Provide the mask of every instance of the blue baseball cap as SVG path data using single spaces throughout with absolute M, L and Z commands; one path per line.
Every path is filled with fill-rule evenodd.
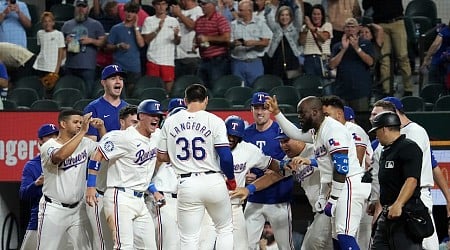
M 185 102 L 183 98 L 173 98 L 169 101 L 167 111 L 170 112 L 175 108 L 179 107 L 183 107 L 186 108 L 186 106 Z
M 43 138 L 43 137 L 58 133 L 59 131 L 55 124 L 45 124 L 41 126 L 38 131 L 38 138 Z
M 273 139 L 279 140 L 289 138 L 283 131 L 280 127 L 279 131 L 278 136 L 277 136 Z
M 266 101 L 266 97 L 270 95 L 269 94 L 265 92 L 257 92 L 253 94 L 251 104 L 252 106 L 259 105 L 264 105 L 265 101 Z
M 113 64 L 105 67 L 102 72 L 102 80 L 106 80 L 106 79 L 115 75 L 121 75 L 122 77 L 126 77 L 126 73 L 124 72 L 120 66 Z
M 392 96 L 388 96 L 390 97 L 386 97 L 382 99 L 382 100 L 390 102 L 394 105 L 396 109 L 402 111 L 403 109 L 403 105 L 400 99 L 397 98 Z
M 349 121 L 355 119 L 355 115 L 354 110 L 350 107 L 348 106 L 344 106 L 344 116 L 346 121 Z

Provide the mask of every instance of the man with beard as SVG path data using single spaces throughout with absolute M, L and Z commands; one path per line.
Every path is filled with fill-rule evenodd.
M 100 22 L 88 17 L 88 4 L 87 0 L 76 0 L 75 5 L 74 18 L 65 22 L 61 30 L 66 38 L 67 50 L 67 55 L 65 65 L 66 74 L 75 75 L 83 79 L 85 83 L 85 87 L 87 95 L 90 96 L 94 86 L 96 63 L 97 49 L 102 47 L 105 43 L 106 39 L 105 33 L 103 27 Z
M 361 219 L 364 201 L 369 196 L 370 188 L 370 183 L 362 183 L 361 180 L 364 170 L 359 164 L 354 143 L 351 134 L 344 125 L 330 117 L 324 116 L 322 101 L 317 97 L 311 96 L 303 98 L 298 104 L 297 109 L 302 134 L 280 111 L 276 99 L 268 96 L 266 102 L 266 108 L 274 115 L 283 131 L 292 139 L 314 141 L 315 158 L 309 159 L 298 157 L 292 159 L 293 168 L 300 172 L 302 168 L 297 169 L 298 164 L 318 167 L 321 177 L 321 191 L 315 209 L 322 209 L 327 216 L 332 217 L 332 225 L 333 246 L 338 249 L 359 249 L 355 238 Z
M 277 250 L 279 249 L 277 243 L 276 243 L 272 228 L 269 222 L 266 221 L 264 225 L 264 227 L 260 242 L 259 243 L 260 249 L 263 250 Z

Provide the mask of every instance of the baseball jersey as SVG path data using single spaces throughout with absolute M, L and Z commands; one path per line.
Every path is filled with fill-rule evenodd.
M 177 113 L 167 118 L 162 129 L 161 138 L 158 149 L 161 153 L 168 153 L 176 174 L 180 174 L 196 172 L 221 171 L 219 162 L 219 158 L 217 153 L 215 147 L 229 146 L 228 138 L 224 121 L 220 118 L 213 114 L 205 111 L 190 112 L 186 110 L 182 110 Z
M 240 141 L 232 151 L 234 166 L 234 170 L 236 181 L 238 187 L 245 187 L 246 173 L 252 168 L 257 168 L 263 170 L 267 169 L 271 162 L 272 161 L 272 157 L 266 155 L 262 152 L 260 148 L 259 148 L 253 144 L 244 141 Z
M 31 210 L 30 219 L 26 230 L 37 230 L 38 222 L 39 201 L 42 196 L 42 186 L 36 186 L 35 181 L 42 175 L 41 159 L 40 154 L 34 158 L 26 163 L 23 170 L 21 184 L 19 191 L 20 196 L 20 200 L 29 202 L 31 206 Z
M 420 184 L 421 187 L 434 187 L 434 182 L 433 175 L 431 163 L 431 154 L 429 138 L 425 129 L 416 123 L 414 122 L 410 122 L 400 129 L 400 133 L 406 135 L 406 138 L 413 140 L 420 148 L 423 154 L 422 167 L 421 171 Z
M 177 189 L 178 181 L 177 176 L 175 173 L 175 171 L 170 163 L 163 163 L 159 168 L 152 180 L 152 181 L 157 189 L 158 190 L 162 192 L 175 193 L 177 193 Z
M 346 177 L 349 177 L 363 172 L 364 170 L 360 165 L 357 157 L 355 145 L 351 134 L 344 125 L 330 117 L 325 117 L 319 129 L 314 137 L 315 156 L 317 161 L 321 176 L 321 183 L 331 183 L 334 169 L 335 168 L 333 162 L 331 155 L 332 154 L 339 151 L 348 151 L 348 158 L 349 170 Z
M 347 122 L 346 121 L 345 126 L 350 132 L 352 136 L 355 146 L 361 146 L 365 148 L 366 150 L 365 156 L 364 156 L 361 167 L 364 169 L 366 168 L 366 158 L 371 159 L 373 152 L 370 139 L 367 133 L 365 132 L 363 128 L 356 124 L 351 122 Z
M 52 162 L 51 158 L 54 152 L 64 145 L 52 138 L 42 145 L 40 149 L 41 157 L 41 164 L 43 169 L 44 177 L 43 194 L 54 200 L 64 203 L 71 204 L 78 202 L 83 198 L 86 188 L 86 177 L 88 160 L 91 155 L 96 149 L 97 143 L 87 138 L 83 138 L 73 153 L 66 159 L 57 165 Z
M 138 191 L 143 191 L 147 190 L 154 172 L 156 160 L 156 148 L 158 137 L 153 135 L 149 138 L 139 133 L 133 125 L 125 130 L 118 130 L 109 132 L 105 134 L 99 143 L 99 148 L 105 159 L 109 161 L 108 165 L 107 180 L 107 187 L 118 187 L 129 188 Z

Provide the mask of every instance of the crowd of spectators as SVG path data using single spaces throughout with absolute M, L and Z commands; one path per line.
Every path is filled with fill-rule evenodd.
M 75 75 L 83 79 L 88 96 L 95 90 L 99 69 L 112 63 L 119 65 L 127 72 L 126 93 L 131 94 L 135 83 L 144 75 L 159 77 L 163 80 L 167 97 L 171 96 L 174 80 L 184 75 L 198 75 L 207 87 L 223 75 L 232 74 L 241 77 L 244 86 L 252 87 L 254 80 L 264 74 L 278 75 L 288 86 L 301 74 L 317 75 L 326 83 L 332 81 L 331 90 L 325 94 L 337 94 L 357 111 L 366 111 L 371 96 L 379 97 L 393 95 L 391 61 L 394 57 L 402 76 L 405 96 L 413 94 L 412 76 L 406 49 L 406 33 L 403 20 L 403 8 L 401 0 L 383 3 L 367 0 L 361 1 L 365 13 L 371 13 L 374 22 L 361 25 L 363 10 L 357 0 L 333 1 L 325 0 L 313 6 L 301 0 L 272 0 L 264 2 L 259 0 L 242 0 L 240 5 L 237 1 L 225 0 L 182 0 L 178 2 L 167 0 L 153 0 L 150 7 L 141 5 L 138 0 L 127 2 L 115 0 L 93 0 L 90 7 L 87 0 L 75 0 L 73 18 L 58 26 L 51 12 L 44 12 L 41 17 L 42 29 L 35 34 L 41 52 L 33 58 L 35 74 L 39 76 L 48 73 Z M 26 3 L 17 0 L 0 0 L 0 41 L 27 47 L 26 31 L 38 20 L 32 20 Z M 448 55 L 448 27 L 444 25 L 425 59 L 422 69 L 430 69 L 431 79 L 444 83 L 447 74 L 448 56 L 437 59 L 438 55 Z M 10 73 L 9 87 L 14 89 L 14 82 L 19 76 Z M 384 7 L 388 4 L 392 6 L 387 12 Z M 385 56 L 393 52 L 395 57 Z M 332 69 L 337 75 L 330 74 Z M 60 40 L 62 33 L 64 44 Z M 50 93 L 45 98 L 52 98 Z M 358 64 L 358 70 L 353 69 Z

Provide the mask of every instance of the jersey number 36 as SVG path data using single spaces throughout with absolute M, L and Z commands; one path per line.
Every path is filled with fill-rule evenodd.
M 192 157 L 196 160 L 202 160 L 205 158 L 206 154 L 206 150 L 202 147 L 205 142 L 205 140 L 201 137 L 194 137 L 190 142 L 187 138 L 183 137 L 181 137 L 176 140 L 176 144 L 180 146 L 181 146 L 181 152 L 177 154 L 177 158 L 182 161 L 188 160 L 191 156 Z

